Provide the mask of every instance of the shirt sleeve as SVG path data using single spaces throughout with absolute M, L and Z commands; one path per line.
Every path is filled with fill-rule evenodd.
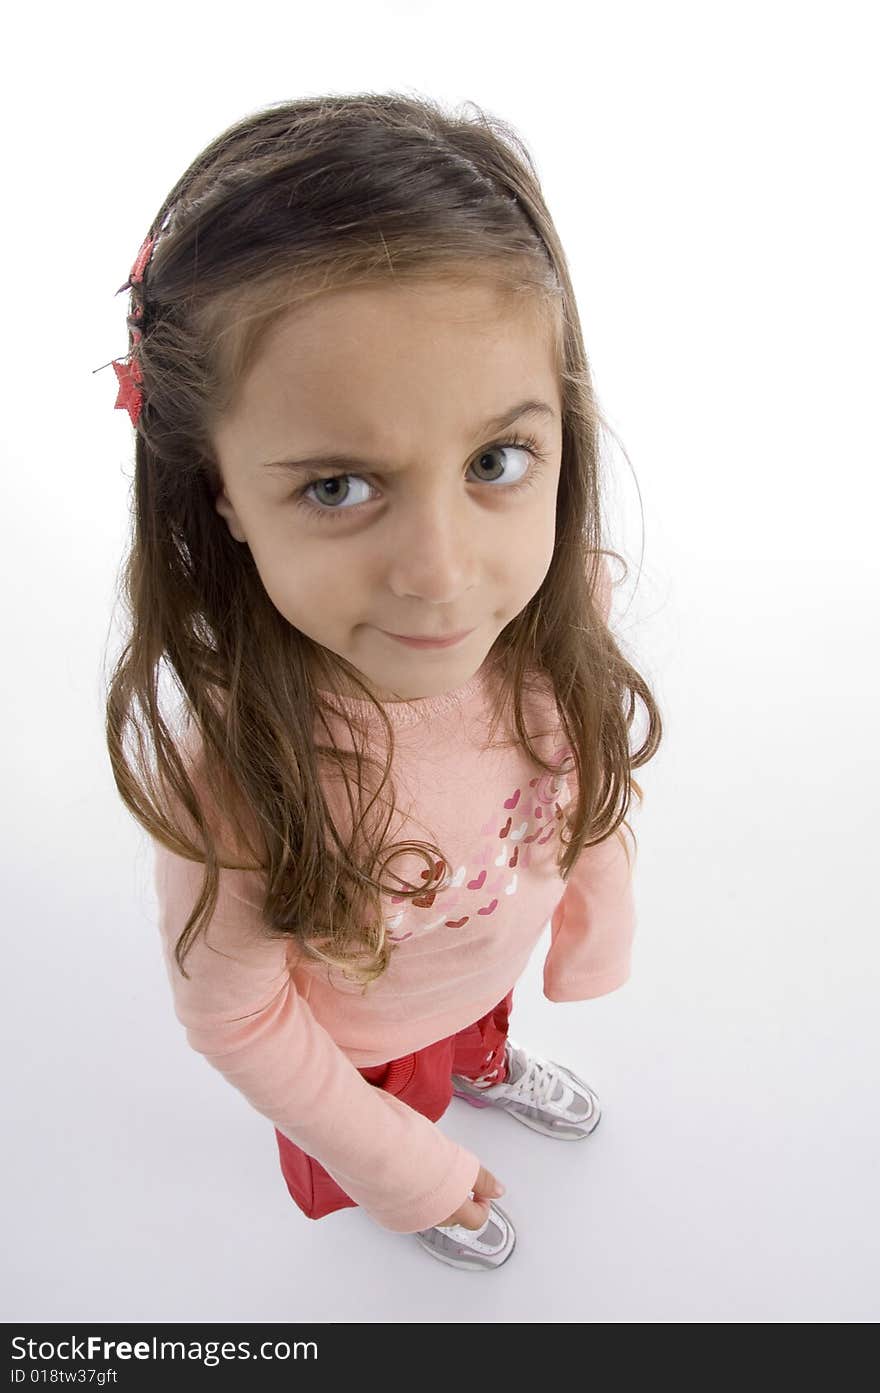
M 154 841 L 156 887 L 163 954 L 177 1018 L 185 1028 L 188 1043 L 286 1137 L 319 1161 L 349 1196 L 381 1226 L 408 1234 L 441 1223 L 466 1200 L 479 1172 L 480 1158 L 445 1135 L 434 1123 L 396 1097 L 367 1082 L 313 1014 L 288 971 L 287 940 L 268 938 L 262 929 L 256 872 L 220 870 L 220 897 L 206 932 L 200 933 L 184 960 L 189 979 L 180 974 L 173 949 L 199 896 L 205 867 L 180 857 Z
M 632 946 L 636 924 L 632 879 L 627 853 L 634 860 L 634 848 L 625 828 L 621 828 L 598 845 L 586 848 L 577 859 L 566 883 L 566 888 L 551 917 L 551 944 L 544 962 L 543 991 L 548 1000 L 557 1002 L 583 1000 L 608 993 L 620 987 L 630 977 Z M 628 848 L 620 835 L 627 838 Z

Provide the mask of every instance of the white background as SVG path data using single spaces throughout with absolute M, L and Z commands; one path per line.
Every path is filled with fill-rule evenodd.
M 2 373 L 4 737 L 4 1320 L 9 1321 L 866 1322 L 878 1319 L 878 1028 L 878 498 L 877 53 L 871 4 L 351 3 L 314 7 L 252 1 L 235 9 L 166 3 L 23 9 L 7 23 L 2 85 L 4 157 Z M 354 1209 L 309 1222 L 287 1197 L 270 1124 L 185 1044 L 160 960 L 149 841 L 118 800 L 103 737 L 104 676 L 115 650 L 115 590 L 126 541 L 134 439 L 110 369 L 91 371 L 127 350 L 123 283 L 157 206 L 195 154 L 227 125 L 271 101 L 316 93 L 392 89 L 481 105 L 512 123 L 528 143 L 571 265 L 598 397 L 625 449 L 609 453 L 607 491 L 631 577 L 615 598 L 615 628 L 658 696 L 667 732 L 660 756 L 637 774 L 647 799 L 636 809 L 638 926 L 633 976 L 623 989 L 591 1002 L 553 1006 L 540 993 L 541 948 L 516 989 L 513 1037 L 586 1076 L 603 1099 L 603 1124 L 590 1140 L 562 1146 L 501 1113 L 454 1102 L 440 1124 L 504 1180 L 519 1243 L 497 1272 L 459 1273 Z

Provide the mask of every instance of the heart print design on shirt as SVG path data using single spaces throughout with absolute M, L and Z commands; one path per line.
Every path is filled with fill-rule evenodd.
M 442 927 L 449 930 L 462 929 L 472 918 L 489 916 L 497 911 L 501 896 L 515 896 L 520 873 L 532 864 L 533 854 L 557 838 L 567 804 L 572 796 L 564 777 L 571 770 L 562 766 L 571 754 L 570 745 L 556 747 L 551 758 L 558 770 L 552 774 L 545 772 L 512 791 L 497 814 L 480 827 L 481 845 L 466 864 L 459 865 L 444 886 L 407 901 L 397 894 L 387 897 L 402 908 L 385 917 L 388 937 L 394 944 Z M 414 890 L 418 886 L 403 878 L 403 887 Z M 435 862 L 435 877 L 442 872 L 443 862 Z M 419 874 L 424 882 L 430 878 L 425 868 Z M 425 911 L 433 911 L 429 919 Z

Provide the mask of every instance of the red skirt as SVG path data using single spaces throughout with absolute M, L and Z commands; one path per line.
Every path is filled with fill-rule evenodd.
M 446 1112 L 453 1095 L 452 1073 L 473 1079 L 498 1072 L 497 1082 L 503 1082 L 504 1052 L 513 994 L 512 989 L 507 997 L 477 1022 L 454 1034 L 401 1058 L 358 1070 L 369 1083 L 396 1096 L 432 1121 L 436 1121 Z M 337 1210 L 357 1206 L 319 1162 L 275 1129 L 282 1173 L 291 1197 L 307 1217 L 317 1219 Z

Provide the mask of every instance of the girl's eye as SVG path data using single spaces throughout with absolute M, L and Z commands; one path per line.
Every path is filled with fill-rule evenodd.
M 531 435 L 489 446 L 476 457 L 472 466 L 482 475 L 476 482 L 500 485 L 504 490 L 513 494 L 532 486 L 540 475 L 547 458 L 540 452 L 538 443 Z M 307 509 L 313 517 L 325 518 L 352 510 L 359 504 L 370 500 L 366 494 L 358 498 L 352 483 L 370 488 L 361 475 L 341 474 L 313 476 L 294 495 L 297 504 Z M 517 451 L 530 460 L 509 466 L 498 460 L 498 456 L 509 451 Z M 347 503 L 353 496 L 355 502 Z

